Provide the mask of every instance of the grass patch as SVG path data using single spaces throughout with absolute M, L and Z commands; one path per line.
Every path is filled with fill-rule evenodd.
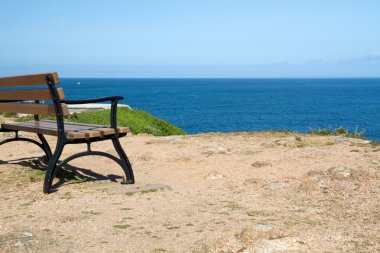
M 126 192 L 125 195 L 130 196 L 137 194 L 146 194 L 156 192 L 160 189 L 145 189 L 147 190 L 143 190 L 134 192 Z M 150 199 L 149 197 L 148 200 Z
M 269 216 L 272 215 L 268 213 L 263 211 L 247 211 L 246 214 L 251 217 L 260 216 Z
M 113 227 L 119 229 L 126 229 L 131 227 L 131 225 L 127 224 L 116 224 L 118 225 L 114 225 Z
M 32 175 L 30 177 L 30 181 L 32 182 L 36 181 L 40 181 L 45 177 L 46 171 L 42 170 L 37 170 L 35 171 L 34 171 Z
M 155 248 L 153 252 L 157 253 L 162 252 L 168 252 L 168 250 L 163 248 L 156 248 L 156 250 Z
M 72 192 L 66 192 L 59 198 L 62 199 L 72 199 L 73 197 L 71 193 Z
M 164 223 L 163 226 L 167 228 L 166 229 L 170 230 L 174 230 L 182 228 L 179 226 L 173 225 L 170 223 Z
M 225 207 L 233 210 L 237 210 L 242 209 L 242 206 L 239 204 L 235 202 L 230 202 L 223 207 Z
M 0 113 L 1 116 L 8 118 L 13 118 L 17 116 L 17 114 L 16 113 L 4 112 L 2 113 Z
M 142 110 L 132 110 L 128 108 L 118 108 L 117 121 L 119 126 L 126 126 L 130 127 L 133 134 L 146 133 L 158 136 L 181 135 L 186 134 L 183 130 L 146 112 Z M 74 113 L 69 116 L 67 120 L 69 122 L 88 123 L 93 124 L 110 125 L 110 110 L 103 110 L 101 111 L 84 112 L 78 113 Z M 24 121 L 33 120 L 33 115 L 27 115 L 29 116 L 22 117 L 16 120 L 16 121 L 20 122 Z M 55 116 L 44 116 L 40 119 L 46 119 L 55 120 Z
M 155 192 L 159 191 L 157 190 L 159 189 L 148 189 L 146 190 L 142 190 L 141 193 L 142 194 L 150 193 Z
M 91 211 L 82 211 L 83 214 L 90 215 L 99 215 L 103 213 L 99 212 L 93 211 L 89 210 Z
M 168 226 L 167 229 L 170 230 L 174 230 L 179 229 L 182 227 L 178 226 Z
M 353 138 L 367 139 L 365 136 L 365 129 L 363 129 L 360 131 L 359 132 L 356 128 L 354 132 L 351 132 L 347 129 L 343 127 L 335 128 L 334 128 L 330 126 L 330 127 L 323 129 L 315 129 L 311 128 L 310 131 L 312 134 L 325 136 L 332 135 L 337 135 Z

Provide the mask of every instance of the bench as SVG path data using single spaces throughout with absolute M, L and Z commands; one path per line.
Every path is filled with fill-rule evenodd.
M 118 96 L 81 100 L 66 100 L 64 93 L 62 88 L 56 87 L 60 80 L 56 72 L 50 73 L 9 77 L 4 77 L 0 78 L 0 112 L 34 114 L 34 120 L 23 122 L 19 122 L 1 123 L 0 132 L 11 132 L 16 133 L 14 137 L 1 141 L 0 145 L 16 141 L 23 141 L 34 143 L 44 151 L 48 165 L 44 181 L 43 190 L 44 193 L 49 193 L 57 189 L 52 189 L 52 183 L 55 176 L 60 169 L 72 160 L 84 156 L 104 156 L 113 160 L 123 169 L 125 176 L 122 184 L 134 184 L 134 177 L 132 167 L 118 139 L 127 135 L 129 128 L 117 126 L 117 103 L 124 97 Z M 65 118 L 69 115 L 67 104 L 79 104 L 105 102 L 107 101 L 111 102 L 110 119 L 110 126 L 92 124 L 88 124 L 65 122 Z M 105 140 L 111 140 L 119 157 L 100 151 L 92 151 L 90 146 L 92 142 L 104 141 Z M 66 144 L 87 144 L 87 150 L 73 155 L 61 161 L 59 159 Z M 43 135 L 50 135 L 58 137 L 54 152 L 52 152 L 50 146 Z M 19 136 L 19 131 L 31 132 L 37 134 L 40 142 L 33 139 L 25 138 Z M 40 120 L 39 115 L 55 115 L 56 120 Z

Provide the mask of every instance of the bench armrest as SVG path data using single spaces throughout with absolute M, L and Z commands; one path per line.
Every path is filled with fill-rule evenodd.
M 92 99 L 76 100 L 61 100 L 62 103 L 69 104 L 78 104 L 95 103 L 109 101 L 113 102 L 114 101 L 122 100 L 124 98 L 121 96 L 111 96 L 109 97 L 105 97 Z
M 117 107 L 118 101 L 123 99 L 123 97 L 121 96 L 109 96 L 111 97 L 106 97 L 93 99 L 77 100 L 61 100 L 61 103 L 70 104 L 79 104 L 94 103 L 107 101 L 111 101 L 110 123 L 110 127 L 115 129 L 115 134 L 117 137 Z

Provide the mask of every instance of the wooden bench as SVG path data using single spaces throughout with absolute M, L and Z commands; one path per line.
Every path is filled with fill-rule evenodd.
M 124 98 L 117 96 L 83 100 L 65 100 L 63 89 L 57 87 L 59 80 L 57 73 L 50 73 L 0 78 L 0 112 L 34 114 L 34 120 L 25 122 L 21 122 L 1 123 L 0 132 L 15 132 L 15 137 L 1 141 L 0 145 L 15 141 L 25 141 L 33 143 L 40 147 L 45 153 L 48 162 L 48 166 L 44 181 L 43 192 L 49 194 L 52 190 L 52 183 L 57 171 L 72 160 L 79 157 L 91 155 L 104 156 L 110 158 L 120 165 L 126 175 L 122 183 L 129 184 L 134 184 L 134 177 L 132 168 L 127 156 L 120 145 L 119 138 L 127 135 L 129 128 L 117 126 L 117 103 Z M 65 118 L 69 115 L 67 104 L 79 104 L 105 102 L 106 101 L 111 102 L 110 121 L 110 126 L 90 124 L 74 123 L 65 122 Z M 119 157 L 100 151 L 92 151 L 90 146 L 92 142 L 104 141 L 105 140 L 111 140 L 116 151 Z M 83 144 L 87 144 L 87 150 L 73 155 L 59 162 L 59 159 L 62 153 L 64 146 L 68 144 Z M 52 152 L 50 147 L 44 136 L 45 135 L 57 136 L 57 144 L 54 152 Z M 19 131 L 31 132 L 37 134 L 40 142 L 32 139 L 19 137 Z M 39 119 L 39 115 L 55 115 L 56 121 L 42 120 Z M 43 104 L 42 105 L 41 101 L 51 101 Z

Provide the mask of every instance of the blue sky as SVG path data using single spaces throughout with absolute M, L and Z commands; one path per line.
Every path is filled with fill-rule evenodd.
M 380 1 L 326 0 L 305 1 L 288 0 L 268 0 L 264 1 L 246 0 L 200 0 L 182 1 L 178 0 L 100 1 L 95 0 L 59 1 L 54 0 L 18 1 L 5 0 L 0 2 L 1 13 L 0 18 L 0 75 L 9 75 L 57 70 L 64 77 L 380 77 Z

